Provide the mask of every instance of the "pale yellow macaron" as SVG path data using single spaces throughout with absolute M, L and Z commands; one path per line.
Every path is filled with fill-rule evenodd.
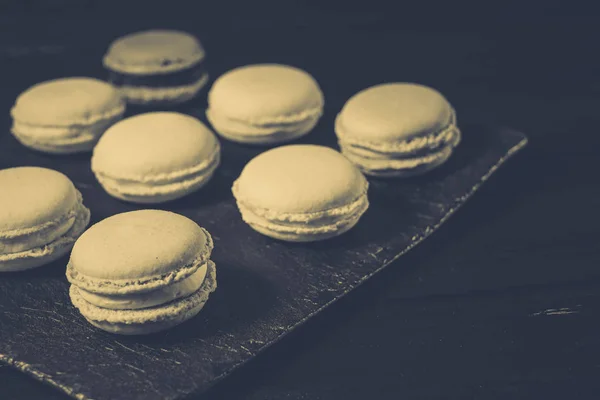
M 340 153 L 328 147 L 313 145 L 288 145 L 266 151 L 253 159 L 245 166 L 232 188 L 242 219 L 258 232 L 273 238 L 289 241 L 304 242 L 320 240 L 340 235 L 355 226 L 369 206 L 367 194 L 368 182 L 359 170 Z
M 303 70 L 291 66 L 275 64 L 257 64 L 236 68 L 220 76 L 214 83 L 209 91 L 206 115 L 216 132 L 227 139 L 241 143 L 270 144 L 287 142 L 306 134 L 314 128 L 323 113 L 324 97 L 318 84 L 312 76 Z
M 210 259 L 213 246 L 211 235 L 191 219 L 175 213 L 159 210 L 140 210 L 115 215 L 105 219 L 89 228 L 77 241 L 73 247 L 66 274 L 71 284 L 70 297 L 74 305 L 92 325 L 109 332 L 128 335 L 152 333 L 170 328 L 195 316 L 204 306 L 210 293 L 216 289 L 216 266 Z
M 58 171 L 37 167 L 17 167 L 0 170 L 0 271 L 18 271 L 38 267 L 49 263 L 68 253 L 75 241 L 83 231 L 89 222 L 91 212 L 83 205 L 82 196 L 68 177 Z
M 107 128 L 122 118 L 125 111 L 125 103 L 116 89 L 110 84 L 93 78 L 81 77 L 57 79 L 40 83 L 29 88 L 19 95 L 11 111 L 13 122 L 11 132 L 23 145 L 42 152 L 63 154 L 90 151 Z
M 441 165 L 449 158 L 461 139 L 461 133 L 457 126 L 455 111 L 446 98 L 436 90 L 422 85 L 410 83 L 388 83 L 367 88 L 351 97 L 343 107 L 335 120 L 335 130 L 342 152 L 367 175 L 386 177 L 419 175 Z
M 220 144 L 215 135 L 199 120 L 188 115 L 174 112 L 151 112 L 127 118 L 112 126 L 105 134 L 94 149 L 91 161 L 91 168 L 102 187 L 112 196 L 127 201 L 137 203 L 160 203 L 182 197 L 199 189 L 211 179 L 220 162 Z

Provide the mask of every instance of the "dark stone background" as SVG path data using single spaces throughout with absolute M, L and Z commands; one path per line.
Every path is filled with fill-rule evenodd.
M 599 245 L 600 188 L 597 177 L 598 163 L 600 90 L 597 21 L 600 13 L 590 5 L 585 9 L 559 1 L 501 2 L 494 3 L 469 1 L 381 2 L 302 1 L 220 2 L 219 6 L 185 1 L 154 2 L 64 1 L 4 1 L 0 3 L 0 57 L 30 57 L 37 76 L 47 78 L 35 55 L 85 47 L 98 36 L 114 36 L 139 29 L 162 26 L 196 30 L 213 57 L 225 57 L 231 65 L 278 60 L 279 54 L 317 74 L 337 73 L 336 83 L 322 82 L 325 91 L 336 91 L 341 99 L 369 85 L 390 80 L 418 81 L 440 89 L 454 104 L 460 117 L 474 123 L 509 126 L 529 134 L 529 149 L 508 164 L 448 223 L 415 250 L 299 329 L 214 388 L 206 399 L 393 399 L 598 398 L 597 355 L 600 350 Z M 64 399 L 63 395 L 7 367 L 0 367 L 2 399 Z M 295 54 L 288 51 L 290 47 L 304 48 Z M 233 46 L 240 52 L 227 54 Z

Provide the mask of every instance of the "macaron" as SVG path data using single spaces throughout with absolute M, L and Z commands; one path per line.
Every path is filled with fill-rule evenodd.
M 100 184 L 108 194 L 116 198 L 135 203 L 160 203 L 180 198 L 201 188 L 211 179 L 220 162 L 220 145 L 218 139 L 202 122 L 191 116 L 174 112 L 153 112 L 141 114 L 125 119 L 114 125 L 105 133 L 94 149 L 91 161 L 91 168 Z
M 108 332 L 126 335 L 146 334 L 168 329 L 194 317 L 204 306 L 210 293 L 217 289 L 215 264 L 210 259 L 213 246 L 211 235 L 189 218 L 172 212 L 157 210 L 140 210 L 113 215 L 91 226 L 75 243 L 67 266 L 66 277 L 71 284 L 69 293 L 72 303 L 91 324 Z
M 90 211 L 83 205 L 82 196 L 67 176 L 55 170 L 36 167 L 17 167 L 0 170 L 0 271 L 19 271 L 39 267 L 54 261 L 70 251 L 74 243 L 88 225 L 90 218 Z
M 96 79 L 84 77 L 72 77 L 46 81 L 32 86 L 19 95 L 11 111 L 13 122 L 11 131 L 18 141 L 29 148 L 48 153 L 64 154 L 91 151 L 99 138 L 109 126 L 121 119 L 125 111 L 125 104 L 119 93 L 112 85 Z
M 313 145 L 287 145 L 266 151 L 251 160 L 243 169 L 239 177 L 233 184 L 232 191 L 243 220 L 258 232 L 275 239 L 294 242 L 307 242 L 321 240 L 340 235 L 355 226 L 369 206 L 367 194 L 368 182 L 360 171 L 340 153 L 328 147 Z
M 205 50 L 196 37 L 186 32 L 171 30 L 150 30 L 133 33 L 120 38 L 111 43 L 103 59 L 103 64 L 109 73 L 109 82 L 118 87 L 129 103 L 141 105 L 162 105 L 182 103 L 195 97 L 208 81 L 208 75 L 205 64 Z
M 356 94 L 347 101 L 335 119 L 335 130 L 342 153 L 368 175 L 386 177 L 410 176 L 422 174 L 441 165 L 449 158 L 461 139 L 461 133 L 456 123 L 456 112 L 445 97 L 433 88 L 411 83 L 388 83 L 368 88 Z
M 208 95 L 208 107 L 206 114 L 215 131 L 225 138 L 239 143 L 272 144 L 287 142 L 306 134 L 314 128 L 323 113 L 324 98 L 319 86 L 313 77 L 303 70 L 290 66 L 275 64 L 259 64 L 245 66 L 234 69 L 219 77 L 212 86 Z

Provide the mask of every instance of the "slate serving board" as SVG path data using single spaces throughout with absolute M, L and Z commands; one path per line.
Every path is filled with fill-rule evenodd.
M 257 234 L 242 222 L 230 193 L 230 186 L 248 160 L 261 152 L 260 148 L 246 147 L 223 141 L 222 165 L 205 190 L 158 207 L 186 215 L 210 231 L 215 241 L 213 259 L 217 265 L 218 288 L 199 316 L 173 330 L 145 337 L 121 337 L 102 332 L 89 325 L 70 304 L 65 273 L 66 257 L 42 269 L 0 276 L 0 359 L 42 381 L 50 384 L 77 399 L 113 400 L 124 399 L 173 399 L 203 391 L 318 312 L 349 292 L 431 234 L 457 210 L 499 166 L 527 144 L 524 134 L 512 130 L 468 124 L 458 117 L 463 133 L 463 142 L 445 166 L 423 177 L 401 180 L 370 180 L 370 208 L 354 229 L 340 237 L 312 244 L 293 244 L 275 241 Z M 25 149 L 7 132 L 11 122 L 6 114 L 2 112 L 0 142 L 0 168 L 29 165 L 53 168 L 67 174 L 83 194 L 85 204 L 92 210 L 92 224 L 114 214 L 141 208 L 109 197 L 97 184 L 89 168 L 89 155 L 50 156 Z M 298 142 L 335 146 L 335 139 L 331 131 L 335 110 L 327 110 L 314 132 Z M 17 80 L 0 99 L 0 109 L 8 110 L 18 92 L 37 80 L 28 79 L 28 85 Z M 202 102 L 182 107 L 180 111 L 201 116 Z M 6 68 L 20 68 L 15 61 Z M 140 111 L 130 108 L 128 115 Z

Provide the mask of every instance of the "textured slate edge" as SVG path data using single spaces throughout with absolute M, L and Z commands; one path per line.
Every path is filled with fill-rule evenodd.
M 479 182 L 473 186 L 469 192 L 462 196 L 455 199 L 454 203 L 439 221 L 435 225 L 427 227 L 421 235 L 412 238 L 411 243 L 396 255 L 372 272 L 366 275 L 362 278 L 353 286 L 344 291 L 338 296 L 314 311 L 308 314 L 303 318 L 283 332 L 273 340 L 262 347 L 255 351 L 254 356 L 259 354 L 269 347 L 276 343 L 288 333 L 304 323 L 313 316 L 320 312 L 362 284 L 377 273 L 405 254 L 428 237 L 443 224 L 479 189 L 483 183 L 487 181 L 494 172 L 515 154 L 526 146 L 529 141 L 524 135 L 523 139 L 511 148 L 481 177 Z M 59 383 L 44 373 L 37 371 L 34 366 L 14 359 L 4 354 L 0 354 L 0 362 L 3 362 L 14 368 L 27 374 L 37 380 L 60 390 L 75 399 L 80 400 L 95 400 L 87 396 Z M 213 379 L 213 381 L 206 388 L 213 386 L 233 371 L 248 362 L 253 358 L 249 358 L 240 362 Z
M 78 400 L 94 400 L 79 393 L 77 393 L 69 387 L 61 384 L 53 379 L 48 375 L 42 372 L 36 371 L 32 365 L 14 359 L 7 355 L 0 354 L 0 361 L 16 369 L 29 375 L 35 379 L 41 382 L 49 385 L 62 391 L 68 395 Z

